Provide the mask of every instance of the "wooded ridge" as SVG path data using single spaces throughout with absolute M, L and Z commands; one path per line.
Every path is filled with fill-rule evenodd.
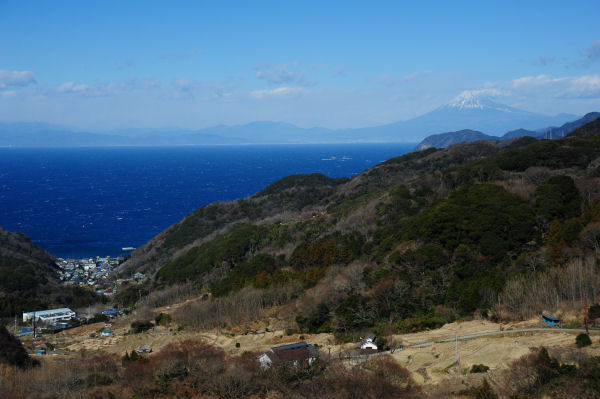
M 208 319 L 194 319 L 193 323 L 207 325 L 227 324 L 231 318 L 214 319 L 204 307 L 232 303 L 246 300 L 260 308 L 288 303 L 294 305 L 281 315 L 291 320 L 290 328 L 311 332 L 324 331 L 346 334 L 367 329 L 382 330 L 392 317 L 398 330 L 409 331 L 434 327 L 463 316 L 478 314 L 495 318 L 498 294 L 508 303 L 525 302 L 525 307 L 511 306 L 512 317 L 522 317 L 557 308 L 561 301 L 598 300 L 600 280 L 589 277 L 598 271 L 597 256 L 600 233 L 600 120 L 592 121 L 561 140 L 519 139 L 507 146 L 485 141 L 458 144 L 445 149 L 426 149 L 391 159 L 350 179 L 331 179 L 321 175 L 300 175 L 284 178 L 251 197 L 231 202 L 211 204 L 196 211 L 136 251 L 120 271 L 123 275 L 139 270 L 155 275 L 145 292 L 185 286 L 210 295 L 211 299 L 194 309 Z M 124 293 L 122 303 L 133 301 Z M 541 285 L 552 275 L 556 280 Z

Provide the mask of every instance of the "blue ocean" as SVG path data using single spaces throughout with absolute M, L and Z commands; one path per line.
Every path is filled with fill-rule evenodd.
M 0 148 L 0 225 L 4 230 L 23 232 L 29 236 L 40 246 L 56 256 L 74 258 L 123 255 L 122 247 L 138 247 L 195 209 L 216 201 L 226 201 L 252 195 L 285 175 L 305 173 L 321 173 L 330 177 L 351 177 L 376 164 L 414 149 L 415 144 L 338 144 L 332 145 L 211 146 L 175 147 L 45 148 Z

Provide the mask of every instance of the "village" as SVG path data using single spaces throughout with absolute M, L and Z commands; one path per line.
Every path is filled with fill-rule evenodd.
M 116 267 L 126 259 L 123 257 L 98 256 L 94 258 L 73 259 L 57 258 L 56 263 L 60 281 L 65 285 L 77 285 L 93 291 L 103 299 L 101 302 L 76 311 L 69 308 L 43 309 L 32 310 L 22 313 L 22 317 L 15 316 L 14 322 L 9 325 L 14 334 L 27 342 L 30 354 L 47 354 L 43 344 L 56 334 L 62 331 L 100 322 L 102 327 L 93 337 L 108 337 L 113 335 L 112 327 L 114 318 L 129 313 L 129 308 L 118 308 L 114 305 L 110 305 L 110 301 L 122 285 L 141 284 L 146 281 L 146 276 L 142 273 L 135 273 L 129 278 L 123 278 L 115 279 L 113 273 Z M 66 354 L 66 352 L 56 352 L 55 354 Z
M 104 257 L 97 256 L 96 258 L 70 259 L 58 258 L 56 262 L 60 280 L 65 285 L 77 285 L 86 286 L 94 290 L 96 293 L 110 297 L 115 293 L 116 288 L 124 279 L 113 280 L 112 276 L 114 269 L 126 259 L 125 257 L 112 257 L 108 256 Z M 146 280 L 146 276 L 142 273 L 137 272 L 130 278 L 131 282 L 138 282 L 142 283 Z
M 581 318 L 581 314 L 544 315 L 522 322 L 508 322 L 501 325 L 484 319 L 465 320 L 448 324 L 439 329 L 407 334 L 392 334 L 386 337 L 378 337 L 368 331 L 354 342 L 339 343 L 332 334 L 287 333 L 283 321 L 272 317 L 257 324 L 242 326 L 234 331 L 220 329 L 204 330 L 182 328 L 169 316 L 182 304 L 173 304 L 153 309 L 146 316 L 126 309 L 98 308 L 94 317 L 85 313 L 79 314 L 67 308 L 23 313 L 22 323 L 28 325 L 18 335 L 30 354 L 49 359 L 78 357 L 82 354 L 115 354 L 121 356 L 152 356 L 170 344 L 200 340 L 225 351 L 232 357 L 249 351 L 255 354 L 256 366 L 265 370 L 283 364 L 298 367 L 318 361 L 333 362 L 354 365 L 387 355 L 409 370 L 415 381 L 437 390 L 442 382 L 457 390 L 462 384 L 477 385 L 485 374 L 490 381 L 500 384 L 502 373 L 510 363 L 528 353 L 542 341 L 566 359 L 581 353 L 575 344 L 575 338 L 586 326 L 594 344 L 585 350 L 591 355 L 598 353 L 599 330 Z M 483 365 L 487 371 L 483 374 L 473 371 Z

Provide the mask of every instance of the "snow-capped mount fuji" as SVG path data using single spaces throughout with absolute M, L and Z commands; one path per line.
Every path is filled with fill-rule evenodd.
M 492 96 L 481 91 L 464 91 L 440 108 L 445 108 L 458 109 L 459 111 L 466 110 L 477 109 L 481 110 L 488 109 L 506 112 L 526 112 L 494 101 Z
M 554 116 L 543 115 L 515 108 L 495 101 L 493 96 L 477 91 L 466 91 L 447 103 L 428 113 L 404 122 L 397 123 L 398 133 L 407 136 L 411 136 L 417 139 L 427 136 L 444 132 L 471 129 L 493 135 L 500 135 L 506 132 L 518 129 L 537 130 L 549 126 L 559 126 L 565 123 L 579 118 L 579 116 L 566 114 L 561 114 Z

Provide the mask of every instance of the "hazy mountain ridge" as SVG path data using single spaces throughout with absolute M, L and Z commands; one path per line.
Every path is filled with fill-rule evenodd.
M 485 134 L 481 132 L 468 129 L 460 130 L 460 131 L 444 133 L 429 136 L 419 143 L 416 150 L 422 150 L 433 147 L 436 148 L 446 148 L 452 145 L 464 142 L 468 142 L 480 140 L 498 140 L 499 138 Z
M 0 123 L 0 146 L 137 146 L 228 144 L 274 144 L 319 143 L 376 142 L 408 142 L 417 141 L 428 135 L 442 131 L 470 129 L 496 134 L 520 128 L 537 129 L 541 126 L 556 126 L 572 120 L 577 116 L 565 114 L 549 116 L 524 111 L 495 102 L 490 98 L 480 94 L 475 95 L 467 93 L 462 94 L 447 104 L 416 118 L 373 127 L 357 128 L 331 129 L 318 127 L 302 128 L 289 123 L 264 121 L 232 126 L 220 125 L 197 130 L 183 129 L 118 129 L 103 133 L 91 133 L 43 123 Z
M 596 112 L 591 112 L 580 118 L 571 122 L 568 122 L 559 127 L 551 127 L 535 130 L 519 129 L 510 131 L 501 136 L 497 136 L 489 135 L 479 131 L 474 131 L 469 129 L 432 135 L 427 137 L 417 145 L 417 149 L 421 150 L 432 147 L 439 148 L 444 148 L 462 142 L 467 142 L 479 140 L 505 140 L 528 136 L 539 138 L 557 139 L 564 137 L 576 129 L 600 117 L 600 113 Z

